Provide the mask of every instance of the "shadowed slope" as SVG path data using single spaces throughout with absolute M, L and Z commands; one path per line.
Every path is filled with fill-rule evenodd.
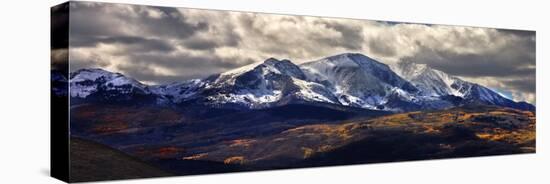
M 129 179 L 150 177 L 171 176 L 172 174 L 150 165 L 136 158 L 130 156 L 122 152 L 106 146 L 82 139 L 76 138 L 70 138 L 70 155 L 71 159 L 70 166 L 70 182 L 79 182 L 105 180 Z

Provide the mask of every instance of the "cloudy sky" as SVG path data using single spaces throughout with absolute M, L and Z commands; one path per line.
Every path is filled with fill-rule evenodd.
M 387 64 L 393 64 L 400 61 L 410 61 L 426 64 L 434 68 L 470 81 L 482 84 L 518 101 L 535 102 L 535 32 L 452 26 L 416 24 L 376 21 L 281 15 L 159 7 L 81 2 L 71 2 L 69 50 L 72 72 L 81 68 L 98 67 L 124 74 L 150 84 L 171 82 L 203 77 L 253 63 L 262 61 L 270 57 L 289 59 L 297 64 L 345 52 L 360 52 Z M 62 50 L 54 51 L 54 55 L 63 55 Z

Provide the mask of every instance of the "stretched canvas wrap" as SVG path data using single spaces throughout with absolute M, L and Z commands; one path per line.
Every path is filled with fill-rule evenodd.
M 51 8 L 51 96 L 52 176 L 70 182 L 123 179 L 342 165 L 530 153 L 536 152 L 535 83 L 535 53 L 536 33 L 532 31 L 304 16 L 88 2 L 68 2 Z

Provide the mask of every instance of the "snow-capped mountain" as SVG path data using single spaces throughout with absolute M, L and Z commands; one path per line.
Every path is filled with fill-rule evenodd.
M 134 79 L 125 76 L 119 73 L 114 73 L 100 69 L 95 68 L 93 69 L 81 69 L 70 74 L 69 81 L 69 90 L 70 96 L 74 99 L 90 99 L 101 101 L 106 101 L 117 102 L 140 99 L 142 100 L 148 98 L 154 98 L 152 93 L 147 85 L 145 85 Z
M 504 97 L 488 88 L 481 85 L 465 81 L 459 78 L 447 74 L 441 71 L 431 68 L 424 64 L 418 64 L 408 61 L 402 61 L 397 64 L 392 66 L 392 69 L 402 77 L 410 82 L 421 91 L 423 96 L 440 97 L 460 97 L 459 100 L 463 103 L 478 103 L 516 108 L 528 110 L 534 110 L 534 106 L 529 105 L 524 102 L 515 102 L 505 97 Z
M 452 95 L 462 97 L 464 96 L 460 89 L 456 89 L 451 86 L 460 87 L 456 84 L 464 83 L 460 79 L 450 76 L 443 72 L 429 68 L 426 64 L 416 64 L 412 62 L 400 62 L 397 64 L 391 66 L 392 70 L 396 72 L 400 76 L 405 79 L 409 81 L 417 88 L 421 91 L 422 95 L 429 96 L 437 96 Z
M 534 106 L 526 103 L 518 103 L 510 100 L 487 88 L 477 84 L 468 82 L 423 65 L 405 62 L 390 67 L 364 55 L 356 53 L 345 53 L 297 65 L 288 60 L 281 60 L 270 58 L 260 63 L 253 64 L 201 79 L 196 79 L 163 85 L 148 86 L 118 73 L 113 73 L 100 69 L 82 69 L 70 74 L 70 96 L 75 99 L 85 100 L 90 99 L 109 101 L 127 101 L 139 99 L 158 104 L 190 104 L 214 106 L 224 108 L 241 108 L 258 109 L 296 103 L 327 104 L 358 107 L 368 109 L 390 111 L 406 111 L 432 109 L 443 109 L 459 105 L 476 104 L 496 105 L 528 110 L 534 110 Z
M 192 97 L 196 94 L 203 88 L 204 88 L 206 83 L 199 79 L 194 79 L 186 81 L 168 84 L 166 85 L 154 85 L 149 87 L 149 89 L 153 94 L 157 95 L 160 103 L 180 103 Z
M 279 60 L 271 58 L 259 64 L 254 64 L 226 72 L 209 78 L 208 82 L 203 89 L 197 98 L 202 98 L 206 103 L 215 104 L 231 104 L 244 106 L 252 108 L 259 108 L 288 103 L 292 101 L 306 101 L 317 102 L 336 103 L 337 99 L 323 86 L 315 82 L 307 81 L 305 75 L 299 67 L 288 60 Z
M 414 96 L 419 90 L 396 74 L 386 65 L 361 54 L 351 53 L 346 53 L 325 58 L 315 61 L 305 63 L 299 66 L 307 76 L 307 80 L 321 84 L 333 93 L 341 104 L 372 109 L 383 109 L 384 104 L 388 103 L 388 97 L 393 95 L 398 98 L 413 100 Z

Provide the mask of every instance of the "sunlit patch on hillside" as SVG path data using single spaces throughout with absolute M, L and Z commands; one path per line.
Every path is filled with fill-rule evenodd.
M 208 153 L 199 153 L 201 154 L 197 154 L 181 158 L 184 160 L 198 160 L 206 157 L 207 155 L 208 157 Z
M 234 156 L 226 158 L 223 162 L 225 164 L 244 164 L 245 160 L 243 156 Z

